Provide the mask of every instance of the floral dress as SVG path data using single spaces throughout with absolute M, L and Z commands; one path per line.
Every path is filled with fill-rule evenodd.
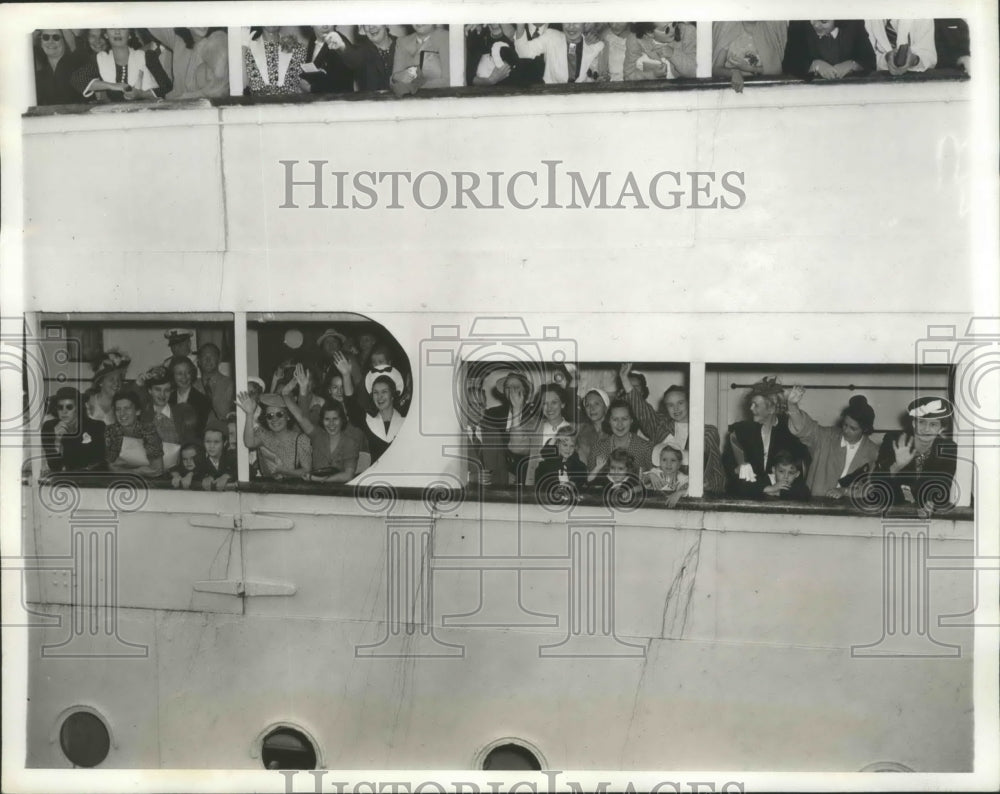
M 305 54 L 305 46 L 284 38 L 277 44 L 258 39 L 243 47 L 243 54 L 245 77 L 245 93 L 254 96 L 291 95 L 304 93 L 300 81 Z

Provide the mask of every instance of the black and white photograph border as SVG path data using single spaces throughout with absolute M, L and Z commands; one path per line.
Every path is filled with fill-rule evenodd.
M 997 56 L 997 8 L 988 2 L 927 3 L 920 16 L 967 20 L 974 60 L 953 72 L 920 76 L 912 40 L 884 75 L 779 79 L 760 73 L 753 29 L 716 65 L 711 23 L 746 19 L 746 7 L 718 2 L 675 5 L 694 24 L 654 23 L 646 51 L 694 36 L 697 76 L 644 80 L 619 90 L 594 66 L 592 85 L 465 85 L 466 27 L 500 19 L 649 19 L 659 3 L 338 2 L 321 3 L 60 4 L 0 7 L 0 131 L 3 148 L 0 470 L 3 580 L 3 774 L 5 791 L 672 791 L 996 789 L 1000 444 L 997 101 Z M 345 484 L 259 476 L 246 441 L 254 415 L 234 406 L 235 484 L 185 493 L 122 467 L 96 477 L 50 471 L 56 392 L 97 378 L 80 350 L 134 339 L 133 357 L 151 372 L 166 336 L 215 323 L 224 366 L 240 392 L 256 377 L 286 404 L 307 390 L 278 352 L 303 365 L 333 327 L 350 357 L 357 317 L 393 338 L 405 419 L 374 463 Z M 109 85 L 91 106 L 39 107 L 31 67 L 34 31 L 172 25 L 178 20 L 227 30 L 230 96 L 175 99 L 136 93 L 126 66 L 123 102 Z M 544 462 L 572 417 L 579 437 L 585 391 L 622 399 L 641 386 L 652 414 L 667 387 L 684 391 L 689 414 L 656 413 L 692 428 L 677 455 L 688 478 L 683 496 L 618 488 L 606 460 L 588 457 L 603 493 L 566 484 L 528 488 L 515 464 Z M 899 433 L 885 465 L 834 502 L 749 498 L 745 428 L 766 427 L 751 397 L 776 397 L 775 434 L 799 401 L 831 433 L 852 394 L 876 407 L 875 434 Z M 338 24 L 328 47 L 359 47 L 355 27 L 386 24 L 417 54 L 385 90 L 321 97 L 246 97 L 244 31 L 262 24 L 294 27 L 323 17 Z M 922 452 L 899 442 L 927 416 L 947 419 L 952 477 L 944 489 L 898 476 Z M 760 2 L 758 17 L 797 19 L 826 10 L 820 2 Z M 510 22 L 515 35 L 568 42 L 573 25 Z M 707 482 L 712 426 L 731 493 L 713 494 Z M 520 374 L 532 398 L 514 419 L 502 368 Z M 275 57 L 281 69 L 314 49 L 279 31 Z M 415 30 L 447 26 L 448 59 Z M 849 1 L 836 12 L 861 20 L 874 6 Z M 906 3 L 884 2 L 879 13 L 915 16 Z M 659 440 L 637 423 L 618 439 Z M 483 406 L 469 410 L 470 383 L 485 387 Z M 391 373 L 355 372 L 360 390 Z M 452 87 L 429 86 L 444 62 Z M 266 327 L 287 334 L 265 352 Z M 551 395 L 561 396 L 564 413 L 545 413 Z

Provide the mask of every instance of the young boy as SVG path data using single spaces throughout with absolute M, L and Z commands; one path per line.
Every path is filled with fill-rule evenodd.
M 803 501 L 808 500 L 811 492 L 805 482 L 802 462 L 791 453 L 785 450 L 780 450 L 771 458 L 768 475 L 771 484 L 764 487 L 763 492 L 764 496 L 776 498 Z
M 197 479 L 198 472 L 201 467 L 202 451 L 200 445 L 193 443 L 187 443 L 180 448 L 180 459 L 176 467 L 170 470 L 172 487 L 180 489 L 190 489 L 193 481 Z
M 615 502 L 630 503 L 637 499 L 641 499 L 643 492 L 640 476 L 640 469 L 634 458 L 626 449 L 618 448 L 613 450 L 605 462 L 602 455 L 598 457 L 597 476 L 590 482 L 590 486 L 603 492 L 605 500 L 613 494 Z
M 545 458 L 539 463 L 535 473 L 535 480 L 539 489 L 547 491 L 555 487 L 555 482 L 578 489 L 586 484 L 588 474 L 586 466 L 576 453 L 576 431 L 573 426 L 567 425 L 559 428 L 556 432 L 554 442 L 557 454 Z
M 201 472 L 201 485 L 204 490 L 214 490 L 222 491 L 228 482 L 236 479 L 236 462 L 234 450 L 230 449 L 227 439 L 229 429 L 217 421 L 209 421 L 204 434 L 204 442 L 205 456 Z

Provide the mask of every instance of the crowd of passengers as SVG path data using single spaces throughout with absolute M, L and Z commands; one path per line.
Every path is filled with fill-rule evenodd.
M 880 72 L 896 75 L 944 67 L 970 72 L 969 29 L 962 19 L 883 19 L 720 22 L 712 27 L 712 76 L 727 79 L 740 92 L 747 77 L 784 75 L 823 80 Z M 421 24 L 408 26 L 365 25 L 263 26 L 240 29 L 244 95 L 261 96 L 390 91 L 399 96 L 450 85 L 449 26 Z M 228 32 L 223 28 L 113 28 L 109 29 L 42 29 L 34 32 L 37 105 L 224 97 L 229 95 Z M 496 23 L 465 26 L 465 85 L 489 86 L 669 80 L 696 76 L 696 25 L 692 22 L 531 23 Z
M 789 75 L 807 79 L 837 79 L 880 71 L 895 75 L 941 67 L 970 70 L 968 26 L 960 19 L 920 20 L 842 20 L 754 21 L 714 23 L 712 30 L 712 76 L 730 79 L 736 91 L 741 91 L 745 77 Z M 495 24 L 466 27 L 466 85 L 515 85 L 666 80 L 696 76 L 696 24 L 689 21 L 623 23 Z
M 84 392 L 69 386 L 60 388 L 52 399 L 40 432 L 50 472 L 125 472 L 170 482 L 174 488 L 220 490 L 236 480 L 237 406 L 247 415 L 242 440 L 250 452 L 252 477 L 338 483 L 347 482 L 380 457 L 393 441 L 402 426 L 412 388 L 408 372 L 394 365 L 395 352 L 374 333 L 362 331 L 354 340 L 335 328 L 328 328 L 316 338 L 315 353 L 282 360 L 266 380 L 250 376 L 246 389 L 236 392 L 233 379 L 219 371 L 220 351 L 216 344 L 207 342 L 191 353 L 191 332 L 175 328 L 164 333 L 172 355 L 130 380 L 125 379 L 132 358 L 122 350 L 108 350 L 93 365 L 92 386 Z
M 96 28 L 92 29 L 43 29 L 34 32 L 36 104 L 43 105 L 166 99 L 177 100 L 229 96 L 228 35 L 226 28 Z
M 250 452 L 252 477 L 345 484 L 378 459 L 393 442 L 403 425 L 413 389 L 407 368 L 396 366 L 394 348 L 366 330 L 353 338 L 333 327 L 317 336 L 311 354 L 283 359 L 268 379 L 249 377 L 247 387 L 237 393 L 232 378 L 220 371 L 220 348 L 210 341 L 191 352 L 192 332 L 173 328 L 164 334 L 171 353 L 163 362 L 127 381 L 130 356 L 119 350 L 106 351 L 95 363 L 91 387 L 83 393 L 72 387 L 61 387 L 52 399 L 40 432 L 50 472 L 112 471 L 168 480 L 174 488 L 222 489 L 236 480 L 237 425 L 234 404 L 246 414 L 242 441 Z M 644 374 L 623 363 L 612 390 L 576 387 L 573 367 L 550 366 L 544 384 L 536 390 L 532 379 L 517 371 L 504 373 L 492 386 L 496 405 L 488 407 L 484 376 L 465 380 L 464 433 L 472 481 L 489 488 L 532 487 L 540 495 L 627 491 L 656 495 L 671 507 L 687 494 L 690 443 L 688 393 L 682 386 L 670 386 L 654 408 Z M 858 490 L 879 482 L 892 502 L 930 510 L 951 504 L 951 485 L 956 466 L 956 446 L 950 439 L 951 403 L 942 397 L 920 396 L 906 406 L 901 430 L 886 433 L 879 446 L 872 441 L 876 413 L 863 395 L 853 395 L 834 426 L 822 426 L 805 411 L 805 388 L 766 377 L 749 388 L 746 403 L 748 418 L 729 425 L 723 439 L 714 425 L 704 425 L 703 486 L 706 494 L 758 500 L 863 499 Z
M 466 381 L 465 436 L 472 479 L 489 488 L 531 487 L 540 498 L 566 498 L 589 491 L 612 492 L 618 489 L 657 496 L 672 507 L 687 493 L 690 443 L 688 393 L 681 385 L 668 388 L 654 409 L 645 376 L 623 363 L 613 393 L 597 387 L 579 392 L 568 367 L 550 367 L 545 384 L 535 391 L 530 377 L 511 371 L 496 381 L 492 395 L 500 404 L 488 408 L 484 377 L 471 377 Z M 749 418 L 729 425 L 723 440 L 715 426 L 704 425 L 704 493 L 756 500 L 867 499 L 864 489 L 881 488 L 883 501 L 930 511 L 951 505 L 951 485 L 956 466 L 956 447 L 950 439 L 951 403 L 942 397 L 919 397 L 907 405 L 900 431 L 886 432 L 880 446 L 871 441 L 876 413 L 863 395 L 854 395 L 843 409 L 835 426 L 821 426 L 804 410 L 805 389 L 800 386 L 785 387 L 775 378 L 763 378 L 748 391 L 746 405 Z

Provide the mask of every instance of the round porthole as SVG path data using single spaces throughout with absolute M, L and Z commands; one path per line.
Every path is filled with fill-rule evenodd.
M 879 773 L 886 772 L 914 772 L 914 770 L 907 766 L 897 762 L 887 761 L 880 761 L 867 765 L 859 771 L 868 773 L 873 772 Z
M 60 726 L 59 738 L 61 749 L 69 761 L 76 766 L 90 768 L 97 766 L 106 759 L 110 748 L 110 734 L 103 720 L 92 712 L 78 711 L 69 715 Z
M 263 738 L 261 749 L 261 758 L 264 768 L 271 770 L 308 770 L 315 769 L 317 764 L 317 753 L 311 741 L 301 732 L 292 728 L 282 727 L 272 731 Z
M 503 739 L 492 743 L 481 751 L 477 767 L 483 770 L 518 771 L 539 771 L 544 767 L 540 752 L 526 742 L 510 739 Z

